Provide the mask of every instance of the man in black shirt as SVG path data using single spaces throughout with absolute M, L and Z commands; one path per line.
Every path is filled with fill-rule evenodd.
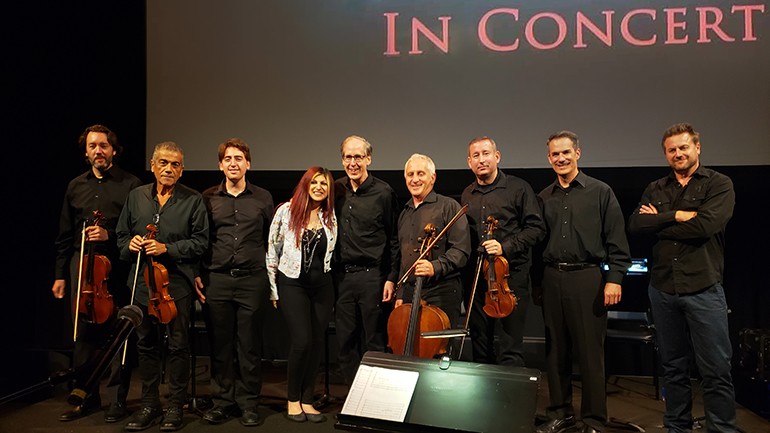
M 607 420 L 606 388 L 604 362 L 604 339 L 606 334 L 607 316 L 606 307 L 616 304 L 621 300 L 621 282 L 631 262 L 621 208 L 611 188 L 603 182 L 588 176 L 577 168 L 581 152 L 577 135 L 569 131 L 561 131 L 549 137 L 547 158 L 557 175 L 556 181 L 540 192 L 548 233 L 542 259 L 545 265 L 542 280 L 542 303 L 546 334 L 546 359 L 550 401 L 547 409 L 549 421 L 537 427 L 538 433 L 555 433 L 572 428 L 575 424 L 571 384 L 573 356 L 577 358 L 581 376 L 582 388 L 581 413 L 584 433 L 601 431 Z M 602 265 L 609 267 L 607 272 L 602 273 Z
M 524 367 L 523 330 L 530 297 L 530 282 L 531 248 L 545 236 L 545 224 L 537 196 L 527 182 L 515 176 L 507 175 L 498 169 L 501 156 L 492 138 L 482 137 L 470 141 L 468 148 L 468 164 L 477 180 L 467 187 L 462 194 L 461 203 L 469 205 L 467 216 L 469 223 L 474 260 L 469 263 L 478 263 L 478 259 L 491 259 L 495 256 L 501 256 L 507 260 L 509 268 L 508 286 L 516 297 L 516 307 L 512 313 L 500 319 L 500 329 L 498 333 L 499 349 L 497 355 L 494 348 L 496 320 L 483 311 L 488 283 L 483 275 L 479 278 L 473 304 L 470 308 L 469 324 L 473 351 L 473 361 L 478 362 Z M 466 291 L 470 291 L 478 267 L 466 266 Z M 497 221 L 497 228 L 491 236 L 487 236 L 485 223 L 490 216 Z
M 162 418 L 160 431 L 175 431 L 183 426 L 183 406 L 187 401 L 187 386 L 189 378 L 189 329 L 195 276 L 199 274 L 200 257 L 208 247 L 209 225 L 206 208 L 201 193 L 178 183 L 184 168 L 183 150 L 175 142 L 164 142 L 155 146 L 151 161 L 151 168 L 156 181 L 132 190 L 121 213 L 116 230 L 121 257 L 132 262 L 131 279 L 146 268 L 148 258 L 165 268 L 169 286 L 163 288 L 157 280 L 152 292 L 156 300 L 160 295 L 159 291 L 164 290 L 172 297 L 176 308 L 176 317 L 165 323 L 168 318 L 151 316 L 148 310 L 151 292 L 143 277 L 137 278 L 134 303 L 142 309 L 145 318 L 136 330 L 138 339 L 139 371 L 142 381 L 141 410 L 132 417 L 125 427 L 129 432 L 147 429 Z M 161 410 L 159 387 L 162 376 L 161 354 L 165 350 L 165 371 L 169 394 L 169 406 L 165 414 Z M 149 224 L 155 224 L 158 232 L 154 239 L 147 235 Z M 165 349 L 161 337 L 165 332 L 168 336 Z M 140 252 L 142 260 L 136 260 Z
M 461 206 L 456 200 L 436 193 L 433 189 L 436 178 L 435 166 L 431 158 L 420 154 L 412 154 L 405 166 L 404 175 L 411 198 L 406 204 L 398 219 L 398 236 L 401 254 L 401 277 L 415 264 L 413 273 L 398 290 L 395 308 L 412 301 L 416 277 L 425 277 L 420 299 L 441 309 L 448 317 L 451 328 L 458 328 L 462 298 L 462 284 L 460 271 L 467 262 L 470 252 L 470 237 L 467 218 L 463 213 L 433 248 L 427 258 L 417 260 L 421 253 L 422 239 L 426 236 L 425 227 L 431 223 L 434 227 L 437 236 L 461 210 Z
M 351 384 L 358 369 L 363 353 L 368 350 L 383 352 L 385 347 L 385 332 L 386 306 L 381 303 L 391 302 L 398 274 L 398 247 L 396 233 L 396 224 L 398 201 L 392 188 L 385 182 L 369 174 L 368 167 L 372 161 L 372 145 L 364 138 L 357 136 L 349 136 L 341 144 L 342 161 L 347 177 L 336 180 L 335 210 L 338 222 L 339 237 L 335 252 L 335 283 L 337 291 L 335 314 L 336 336 L 340 345 L 339 362 L 345 383 Z
M 111 269 L 107 285 L 116 307 L 129 304 L 130 293 L 126 285 L 128 264 L 120 261 L 116 244 L 115 226 L 129 191 L 141 184 L 140 180 L 116 166 L 113 161 L 122 151 L 115 134 L 104 125 L 94 125 L 87 128 L 80 136 L 79 143 L 90 167 L 88 171 L 69 182 L 62 208 L 58 235 L 56 241 L 56 256 L 55 279 L 52 288 L 53 295 L 58 299 L 64 298 L 68 280 L 71 305 L 76 301 L 78 285 L 81 241 L 85 229 L 85 241 L 95 246 L 94 252 L 105 256 L 110 261 Z M 90 359 L 109 336 L 114 317 L 102 324 L 90 323 L 84 315 L 79 315 L 73 362 L 75 366 L 80 366 Z M 105 422 L 115 422 L 126 416 L 126 401 L 130 380 L 130 366 L 120 369 L 120 362 L 115 362 L 112 369 L 108 389 L 112 403 L 105 414 Z M 75 420 L 101 408 L 101 400 L 97 382 L 97 388 L 90 391 L 83 404 L 62 414 L 59 419 L 63 421 Z M 99 210 L 103 217 L 101 225 L 90 225 L 84 229 L 84 222 L 91 221 L 93 212 Z
M 736 432 L 735 394 L 731 376 L 732 347 L 729 336 L 726 300 L 723 287 L 725 228 L 733 213 L 735 198 L 732 181 L 726 176 L 701 165 L 699 159 L 701 145 L 698 134 L 690 124 L 683 123 L 672 126 L 664 132 L 662 142 L 663 152 L 672 170 L 670 174 L 649 184 L 644 191 L 639 205 L 629 219 L 630 232 L 655 236 L 651 280 L 648 292 L 657 333 L 666 391 L 666 411 L 663 424 L 672 432 L 685 432 L 693 429 L 690 359 L 694 358 L 702 380 L 704 406 L 708 432 Z
M 265 241 L 273 215 L 274 203 L 270 192 L 248 182 L 245 176 L 250 167 L 251 156 L 249 146 L 239 138 L 232 138 L 218 146 L 219 168 L 226 177 L 219 185 L 207 189 L 203 194 L 210 220 L 210 245 L 202 260 L 202 275 L 195 280 L 201 301 L 207 303 L 211 341 L 212 398 L 215 405 L 202 418 L 212 424 L 220 424 L 238 412 L 243 413 L 240 422 L 246 426 L 259 425 L 258 405 L 262 384 L 261 369 L 262 347 L 262 322 L 269 298 L 270 290 L 265 263 Z

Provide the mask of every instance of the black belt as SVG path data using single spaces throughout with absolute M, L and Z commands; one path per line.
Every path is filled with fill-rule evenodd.
M 233 268 L 228 270 L 217 270 L 212 272 L 228 274 L 233 278 L 248 276 L 254 274 L 256 271 L 253 269 L 243 269 Z
M 594 263 L 547 263 L 548 266 L 563 272 L 575 271 L 598 267 L 598 264 Z
M 357 272 L 368 271 L 374 267 L 368 266 L 353 265 L 349 265 L 345 264 L 342 270 L 346 273 L 352 273 Z

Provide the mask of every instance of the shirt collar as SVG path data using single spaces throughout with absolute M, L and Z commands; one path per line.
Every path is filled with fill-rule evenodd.
M 421 206 L 427 203 L 433 203 L 437 201 L 437 195 L 435 191 L 433 188 L 420 205 Z M 410 195 L 410 199 L 407 201 L 406 206 L 412 209 L 415 209 L 413 198 Z
M 110 169 L 104 172 L 102 172 L 102 178 L 100 179 L 105 179 L 106 180 L 115 178 L 114 177 L 112 171 L 115 167 L 114 164 Z M 86 172 L 87 178 L 99 179 L 100 178 L 97 178 L 93 171 L 93 168 L 88 168 L 90 169 Z
M 703 165 L 699 163 L 699 165 L 695 172 L 693 173 L 692 177 L 710 177 L 708 172 Z M 673 170 L 671 170 L 666 178 L 666 183 L 668 184 L 675 183 L 679 182 Z
M 226 179 L 223 179 L 221 183 L 219 185 L 217 190 L 217 194 L 220 195 L 224 195 L 233 196 L 227 192 L 226 187 Z M 251 186 L 248 180 L 246 180 L 246 183 L 244 191 L 241 194 L 251 193 Z
M 474 183 L 474 186 L 473 190 L 484 193 L 492 190 L 498 188 L 507 188 L 507 179 L 504 173 L 498 168 L 497 176 L 491 184 L 483 185 L 479 184 L 477 179 Z
M 356 191 L 353 190 L 351 181 L 348 176 L 344 184 L 347 189 L 351 192 L 356 193 L 362 193 L 369 189 L 373 183 L 373 176 L 367 172 L 367 177 L 361 185 L 360 185 Z

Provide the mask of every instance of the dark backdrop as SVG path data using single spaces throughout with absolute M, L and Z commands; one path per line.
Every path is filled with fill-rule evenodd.
M 53 279 L 54 245 L 62 197 L 68 181 L 86 169 L 75 140 L 87 124 L 104 123 L 117 133 L 126 150 L 119 164 L 150 182 L 150 173 L 146 172 L 145 138 L 144 2 L 100 2 L 19 3 L 3 17 L 10 52 L 4 62 L 13 73 L 3 87 L 9 91 L 4 101 L 6 142 L 4 180 L 5 212 L 8 266 L 2 305 L 2 360 L 0 366 L 0 396 L 44 379 L 49 375 L 48 352 L 68 349 L 71 333 L 66 306 L 49 294 Z M 737 196 L 736 212 L 728 227 L 725 278 L 733 340 L 737 350 L 737 333 L 743 328 L 770 328 L 769 302 L 765 272 L 770 258 L 761 183 L 770 172 L 766 161 L 758 161 L 756 166 L 714 167 L 733 178 Z M 587 173 L 612 185 L 627 216 L 633 210 L 646 183 L 667 173 L 666 166 L 650 168 L 586 168 Z M 301 172 L 252 172 L 251 181 L 270 190 L 277 203 L 287 199 Z M 473 177 L 469 170 L 443 171 L 439 169 L 436 190 L 457 197 Z M 550 169 L 504 169 L 529 181 L 537 192 L 551 182 L 554 176 Z M 184 172 L 182 182 L 200 190 L 219 181 L 221 174 L 215 171 Z M 400 171 L 373 172 L 391 184 L 405 201 L 408 196 Z M 630 238 L 634 257 L 648 257 L 650 245 L 641 239 Z M 338 152 L 338 143 L 330 143 L 322 152 Z M 742 143 L 713 143 L 722 146 L 733 146 L 738 153 Z M 269 149 L 288 154 L 291 149 Z M 508 162 L 514 157 L 502 149 Z M 259 143 L 251 143 L 258 156 Z

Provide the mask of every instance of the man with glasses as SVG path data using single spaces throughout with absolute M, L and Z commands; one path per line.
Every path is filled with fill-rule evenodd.
M 353 135 L 346 138 L 340 146 L 342 161 L 347 177 L 337 180 L 335 204 L 339 232 L 338 243 L 335 253 L 335 281 L 337 292 L 335 316 L 336 335 L 340 346 L 339 362 L 344 380 L 348 385 L 352 384 L 364 351 L 384 351 L 386 315 L 382 303 L 391 301 L 398 276 L 399 257 L 396 224 L 398 213 L 398 201 L 394 191 L 388 184 L 369 174 L 368 167 L 372 161 L 372 146 L 365 138 Z
M 177 315 L 165 325 L 148 314 L 149 290 L 143 277 L 137 277 L 133 303 L 141 307 L 145 318 L 136 330 L 138 338 L 139 371 L 142 381 L 141 410 L 134 415 L 125 427 L 127 431 L 145 430 L 162 419 L 160 431 L 178 431 L 183 425 L 182 407 L 187 401 L 187 386 L 190 373 L 188 334 L 193 296 L 195 292 L 194 278 L 198 273 L 197 266 L 209 243 L 209 224 L 206 206 L 200 193 L 178 183 L 184 168 L 183 150 L 175 142 L 163 142 L 155 146 L 151 161 L 151 168 L 156 182 L 135 188 L 129 195 L 117 225 L 118 246 L 122 258 L 132 262 L 130 284 L 137 270 L 143 273 L 147 263 L 144 259 L 148 257 L 166 268 L 168 279 L 168 292 L 175 302 Z M 165 414 L 161 410 L 159 387 L 162 375 L 161 354 L 165 350 L 165 374 L 168 382 L 169 406 Z M 147 236 L 147 225 L 156 224 L 157 234 L 154 238 Z M 167 348 L 163 348 L 162 334 L 167 334 Z

